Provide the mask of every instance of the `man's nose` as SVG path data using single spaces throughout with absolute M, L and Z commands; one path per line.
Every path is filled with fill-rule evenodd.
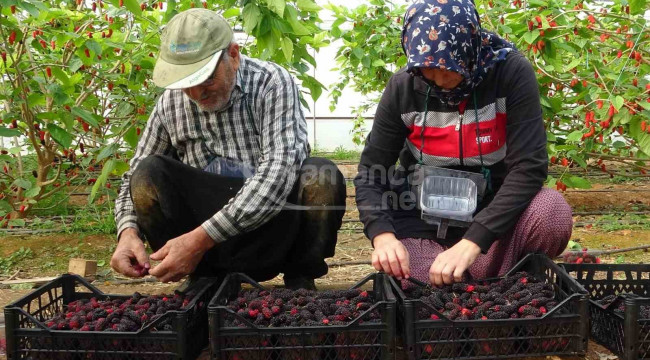
M 194 86 L 190 88 L 189 88 L 186 90 L 189 96 L 195 99 L 201 99 L 201 97 L 203 93 L 203 88 L 200 86 Z

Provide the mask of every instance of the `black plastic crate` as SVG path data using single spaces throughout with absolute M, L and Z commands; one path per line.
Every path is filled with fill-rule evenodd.
M 76 300 L 94 298 L 100 300 L 129 298 L 129 295 L 108 295 L 93 286 L 80 276 L 65 274 L 42 286 L 28 295 L 4 308 L 5 315 L 7 348 L 7 358 L 12 360 L 19 359 L 96 359 L 100 360 L 127 359 L 145 359 L 160 360 L 195 359 L 208 342 L 207 306 L 218 285 L 217 279 L 203 278 L 195 282 L 185 291 L 192 291 L 196 294 L 185 309 L 168 312 L 156 320 L 136 332 L 119 332 L 52 330 L 45 325 L 45 321 L 64 309 L 64 305 Z M 172 331 L 157 330 L 156 325 L 171 319 Z
M 646 306 L 650 306 L 650 265 L 646 264 L 561 264 L 567 271 L 573 277 L 586 288 L 590 296 L 591 335 L 598 342 L 616 354 L 623 360 L 644 359 L 650 359 L 650 319 L 641 318 L 640 308 Z M 625 312 L 621 314 L 613 311 L 617 304 L 609 306 L 604 306 L 597 302 L 608 295 L 634 294 L 638 296 L 624 296 Z
M 380 273 L 368 276 L 351 288 L 367 288 L 372 281 L 372 291 L 376 300 L 375 304 L 350 323 L 346 325 L 333 325 L 294 327 L 258 327 L 226 307 L 227 302 L 236 298 L 244 283 L 259 289 L 265 289 L 246 275 L 237 272 L 228 275 L 211 301 L 208 309 L 209 313 L 211 355 L 212 359 L 227 360 L 384 360 L 394 359 L 394 346 L 396 322 L 396 300 L 390 289 L 387 276 Z M 375 309 L 380 311 L 381 319 L 380 323 L 360 323 L 361 318 Z M 225 321 L 237 319 L 247 324 L 243 327 L 225 327 Z
M 585 355 L 589 335 L 588 322 L 588 301 L 585 289 L 556 264 L 544 255 L 530 254 L 513 267 L 505 276 L 521 271 L 525 271 L 553 285 L 558 305 L 540 318 L 534 319 L 472 320 L 451 320 L 419 299 L 408 299 L 398 284 L 391 279 L 391 283 L 397 294 L 399 309 L 398 322 L 401 328 L 405 350 L 410 359 L 474 359 L 526 357 L 556 355 Z M 428 308 L 441 319 L 435 320 L 419 320 L 416 315 L 421 308 Z M 496 281 L 500 278 L 494 278 L 487 281 Z

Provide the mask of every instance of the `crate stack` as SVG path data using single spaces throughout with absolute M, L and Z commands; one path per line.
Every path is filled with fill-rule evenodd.
M 166 311 L 154 320 L 145 323 L 136 331 L 58 330 L 47 324 L 77 301 L 87 303 L 82 299 L 114 300 L 125 299 L 131 296 L 105 294 L 78 276 L 63 275 L 5 308 L 8 359 L 130 359 L 175 360 L 194 359 L 209 345 L 211 360 L 386 360 L 395 359 L 399 336 L 409 360 L 510 358 L 554 355 L 580 356 L 585 354 L 588 340 L 590 311 L 595 328 L 603 330 L 616 339 L 612 350 L 630 360 L 648 358 L 650 319 L 638 319 L 639 307 L 650 305 L 647 298 L 625 297 L 625 317 L 589 303 L 589 295 L 595 298 L 625 292 L 648 296 L 648 272 L 634 266 L 618 270 L 630 276 L 615 285 L 615 275 L 596 276 L 594 268 L 566 269 L 575 272 L 577 280 L 545 256 L 532 254 L 527 256 L 502 278 L 481 280 L 482 285 L 509 280 L 525 272 L 541 285 L 547 302 L 553 300 L 547 311 L 536 305 L 524 305 L 512 318 L 469 315 L 453 316 L 406 292 L 391 278 L 382 273 L 368 275 L 350 289 L 330 291 L 329 297 L 320 292 L 267 289 L 243 273 L 231 273 L 223 279 L 201 279 L 190 284 L 192 296 L 185 299 L 181 310 Z M 311 308 L 326 305 L 323 299 L 329 299 L 329 312 Z M 283 290 L 291 295 L 275 304 Z M 468 285 L 467 293 L 478 296 Z M 528 299 L 520 303 L 534 304 Z M 245 299 L 247 292 L 255 294 Z
M 650 265 L 644 264 L 561 264 L 567 272 L 574 277 L 590 294 L 590 307 L 591 335 L 598 342 L 616 354 L 623 360 L 633 360 L 650 359 L 650 304 Z M 618 296 L 619 298 L 610 304 L 602 304 L 601 300 L 609 296 Z M 624 306 L 623 312 L 614 310 Z

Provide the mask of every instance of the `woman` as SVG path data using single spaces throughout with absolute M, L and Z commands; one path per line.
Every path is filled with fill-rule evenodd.
M 558 192 L 542 187 L 547 175 L 546 135 L 543 123 L 537 81 L 531 64 L 513 45 L 494 34 L 481 29 L 476 9 L 470 0 L 418 0 L 406 10 L 401 42 L 409 63 L 390 79 L 377 109 L 374 122 L 361 157 L 358 174 L 355 179 L 356 198 L 365 233 L 373 243 L 372 263 L 375 268 L 401 279 L 411 276 L 436 285 L 450 284 L 461 279 L 467 269 L 474 279 L 502 275 L 528 253 L 533 252 L 556 256 L 565 248 L 571 234 L 572 222 L 570 207 Z M 417 165 L 434 166 L 483 174 L 488 187 L 468 227 L 450 227 L 445 238 L 436 238 L 437 226 L 426 223 L 408 195 L 411 185 L 405 178 Z M 388 169 L 399 160 L 400 166 L 393 177 Z

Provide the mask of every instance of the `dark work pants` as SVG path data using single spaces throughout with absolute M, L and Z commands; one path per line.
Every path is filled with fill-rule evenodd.
M 304 161 L 297 180 L 287 200 L 287 204 L 278 214 L 265 224 L 254 230 L 218 244 L 206 253 L 193 274 L 201 276 L 217 276 L 229 272 L 244 272 L 258 281 L 268 280 L 283 272 L 286 278 L 304 277 L 315 278 L 325 275 L 329 269 L 323 259 L 333 256 L 339 230 L 345 210 L 346 190 L 345 179 L 333 162 L 322 158 L 309 158 Z M 244 184 L 245 179 L 214 174 L 190 166 L 169 157 L 153 155 L 140 162 L 132 175 L 130 189 L 141 233 L 155 252 L 169 240 L 195 229 L 221 209 L 234 197 Z

